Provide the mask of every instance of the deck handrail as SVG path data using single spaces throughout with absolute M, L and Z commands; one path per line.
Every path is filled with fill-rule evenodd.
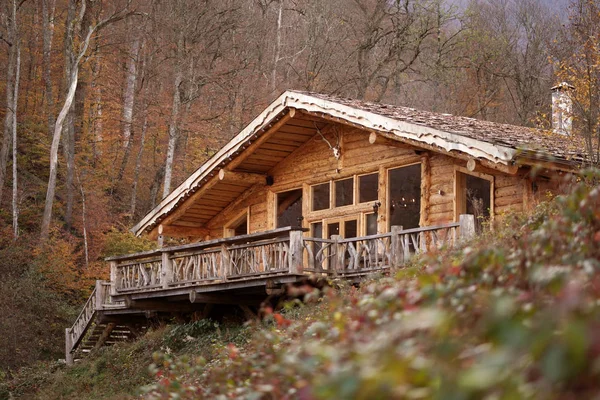
M 111 296 L 136 292 L 167 290 L 184 285 L 210 284 L 253 276 L 264 276 L 284 273 L 299 274 L 310 272 L 333 274 L 350 269 L 364 270 L 397 267 L 407 262 L 412 255 L 423 251 L 433 245 L 439 247 L 450 240 L 453 244 L 459 236 L 459 232 L 471 231 L 465 223 L 473 219 L 462 215 L 460 221 L 441 225 L 407 229 L 397 226 L 392 227 L 391 232 L 352 238 L 333 236 L 329 239 L 302 237 L 306 229 L 298 227 L 286 227 L 264 232 L 217 239 L 126 255 L 107 258 L 111 265 Z
M 217 239 L 126 255 L 107 258 L 111 266 L 111 293 L 114 297 L 120 293 L 130 293 L 135 291 L 164 290 L 184 284 L 232 280 L 251 275 L 259 275 L 283 273 L 302 274 L 302 234 L 306 229 L 299 227 L 284 227 L 270 231 Z
M 175 252 L 187 250 L 196 250 L 213 247 L 217 247 L 223 244 L 231 244 L 244 243 L 249 241 L 253 241 L 261 239 L 268 239 L 287 235 L 292 231 L 306 231 L 306 228 L 296 227 L 284 227 L 268 231 L 224 238 L 220 238 L 206 241 L 198 242 L 177 246 L 166 247 L 147 251 L 123 255 L 107 257 L 104 261 L 119 261 L 142 258 L 155 256 L 159 256 L 166 252 Z

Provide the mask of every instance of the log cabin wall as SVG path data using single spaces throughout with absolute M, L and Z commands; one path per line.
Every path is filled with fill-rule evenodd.
M 523 174 L 512 175 L 482 167 L 478 162 L 473 172 L 466 170 L 467 161 L 379 137 L 371 143 L 369 133 L 356 128 L 335 124 L 323 130 L 324 139 L 318 134 L 294 152 L 270 171 L 274 183 L 270 186 L 257 185 L 250 189 L 208 223 L 211 238 L 223 237 L 225 227 L 246 209 L 249 234 L 276 228 L 275 210 L 277 193 L 295 189 L 303 189 L 303 227 L 309 228 L 311 222 L 331 218 L 341 218 L 345 216 L 368 213 L 373 202 L 310 212 L 309 204 L 312 185 L 372 172 L 379 172 L 379 186 L 378 201 L 380 205 L 377 223 L 379 232 L 388 231 L 387 176 L 388 169 L 420 163 L 422 175 L 420 226 L 443 224 L 455 220 L 456 215 L 455 181 L 457 172 L 486 177 L 491 181 L 493 203 L 491 207 L 496 218 L 509 210 L 521 211 L 524 203 L 531 204 L 533 200 L 528 189 L 532 185 Z M 330 147 L 340 143 L 341 156 L 337 159 Z

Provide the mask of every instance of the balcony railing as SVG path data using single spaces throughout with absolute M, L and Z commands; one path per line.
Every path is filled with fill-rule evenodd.
M 464 236 L 472 235 L 471 216 L 461 216 L 462 222 L 436 226 L 403 230 L 395 225 L 389 233 L 345 239 L 340 236 L 333 236 L 329 239 L 303 237 L 303 229 L 288 227 L 260 233 L 213 240 L 129 255 L 109 258 L 111 266 L 111 295 L 172 289 L 184 286 L 194 286 L 284 274 L 320 273 L 334 275 L 362 274 L 400 266 L 414 255 L 432 248 L 452 244 L 457 240 L 459 232 Z

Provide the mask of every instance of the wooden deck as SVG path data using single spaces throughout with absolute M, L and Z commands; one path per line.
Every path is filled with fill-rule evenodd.
M 266 297 L 286 284 L 305 278 L 307 274 L 355 279 L 401 266 L 416 253 L 454 244 L 460 236 L 470 236 L 473 232 L 473 216 L 461 216 L 461 223 L 405 230 L 395 227 L 388 233 L 356 238 L 333 236 L 329 239 L 305 237 L 303 229 L 288 227 L 265 232 L 158 249 L 152 251 L 108 258 L 111 273 L 109 281 L 98 281 L 94 290 L 72 327 L 66 329 L 66 358 L 68 364 L 101 346 L 130 338 L 145 329 L 147 317 L 160 315 L 168 317 L 180 313 L 196 313 L 205 317 L 213 305 L 238 305 L 246 315 L 252 315 L 251 307 L 257 307 Z

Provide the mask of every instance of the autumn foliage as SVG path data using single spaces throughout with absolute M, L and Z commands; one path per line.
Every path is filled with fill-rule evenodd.
M 326 289 L 322 299 L 301 307 L 292 307 L 282 314 L 273 314 L 273 322 L 255 329 L 254 337 L 246 344 L 223 344 L 216 357 L 209 359 L 185 360 L 171 353 L 158 354 L 152 369 L 157 376 L 156 383 L 145 388 L 148 398 L 179 396 L 183 398 L 282 398 L 297 399 L 442 398 L 446 399 L 507 398 L 592 398 L 600 393 L 599 379 L 600 341 L 596 333 L 600 325 L 600 202 L 599 172 L 589 172 L 570 195 L 558 198 L 527 216 L 515 216 L 487 237 L 460 249 L 427 256 L 411 268 L 398 270 L 390 277 L 377 277 L 363 283 L 360 288 L 344 287 L 337 291 Z M 193 351 L 193 338 L 186 353 Z

